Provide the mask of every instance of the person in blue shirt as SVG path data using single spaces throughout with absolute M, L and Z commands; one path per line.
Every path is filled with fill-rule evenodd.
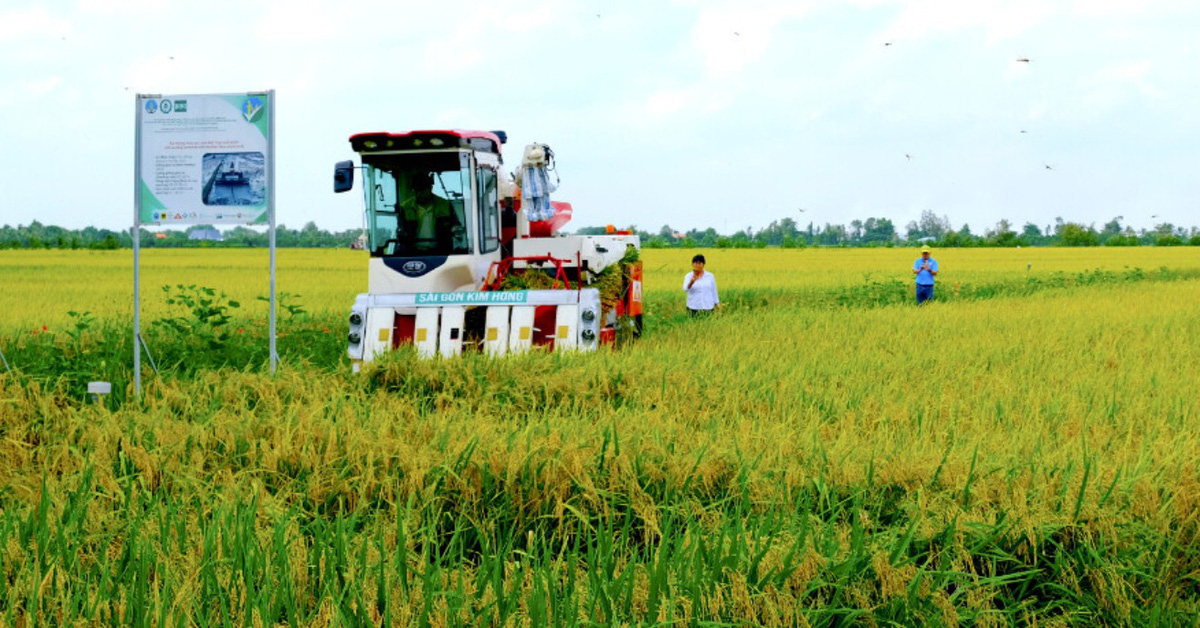
M 913 266 L 913 273 L 916 277 L 916 298 L 918 306 L 933 297 L 935 276 L 939 273 L 937 261 L 931 257 L 931 251 L 929 246 L 924 246 L 921 251 L 921 257 L 915 260 Z

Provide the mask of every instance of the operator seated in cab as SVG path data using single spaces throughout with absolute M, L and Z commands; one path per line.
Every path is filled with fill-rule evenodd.
M 453 248 L 456 229 L 462 229 L 452 201 L 437 195 L 433 191 L 434 178 L 429 172 L 412 172 L 410 178 L 410 194 L 405 194 L 401 201 L 401 212 L 406 228 L 412 236 L 411 242 L 414 252 L 445 252 Z

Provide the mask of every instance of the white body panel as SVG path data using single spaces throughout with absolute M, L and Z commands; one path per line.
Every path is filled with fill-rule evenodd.
M 363 334 L 364 354 L 364 360 L 369 361 L 377 354 L 390 350 L 394 323 L 395 310 L 391 308 L 371 308 L 367 312 L 365 333 Z
M 439 333 L 439 323 L 440 313 L 438 308 L 418 308 L 416 312 L 414 331 L 414 345 L 419 356 L 428 358 L 436 356 Z
M 508 350 L 509 340 L 509 322 L 510 312 L 515 308 L 500 305 L 487 307 L 484 341 L 485 350 L 489 355 L 498 356 L 506 354 Z
M 532 345 L 532 340 L 535 306 L 515 306 L 511 308 L 511 321 L 509 347 L 510 353 L 523 353 L 528 351 Z
M 500 259 L 498 251 L 489 254 L 449 256 L 443 264 L 418 277 L 410 277 L 387 266 L 382 258 L 368 258 L 368 291 L 373 294 L 393 294 L 419 292 L 435 292 L 474 291 L 483 283 L 491 263 Z
M 555 327 L 542 332 L 554 335 L 556 350 L 595 350 L 602 324 L 599 290 L 592 288 L 573 290 L 539 290 L 504 292 L 438 292 L 395 294 L 360 294 L 356 300 L 351 316 L 358 324 L 351 322 L 350 333 L 361 340 L 349 344 L 348 355 L 356 364 L 374 359 L 377 353 L 391 349 L 395 315 L 415 313 L 414 341 L 419 357 L 458 356 L 462 352 L 467 308 L 487 307 L 482 327 L 471 332 L 483 336 L 483 347 L 471 346 L 471 350 L 482 349 L 494 355 L 525 352 L 533 346 L 535 310 L 537 306 L 555 306 Z
M 444 357 L 450 357 L 459 355 L 462 349 L 465 313 L 465 308 L 460 306 L 441 307 L 441 332 L 438 338 L 438 354 Z
M 513 257 L 549 256 L 560 259 L 568 260 L 568 265 L 584 264 L 593 272 L 599 272 L 610 265 L 619 262 L 624 256 L 628 245 L 640 248 L 640 242 L 637 236 L 565 236 L 549 238 L 516 239 L 513 244 Z M 526 267 L 526 263 L 518 261 L 513 264 L 518 268 Z
M 578 346 L 579 322 L 580 309 L 578 305 L 562 305 L 557 307 L 556 314 L 556 328 L 554 336 L 554 345 L 555 351 L 575 350 Z

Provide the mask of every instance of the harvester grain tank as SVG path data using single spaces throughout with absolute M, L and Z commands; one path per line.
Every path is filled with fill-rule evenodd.
M 507 138 L 503 132 L 442 130 L 401 133 L 362 133 L 349 138 L 362 166 L 346 160 L 335 165 L 334 192 L 352 189 L 356 170 L 362 171 L 367 226 L 368 292 L 358 295 L 349 315 L 348 353 L 356 368 L 383 352 L 411 343 L 421 357 L 454 356 L 472 350 L 500 356 L 540 348 L 551 351 L 592 350 L 614 342 L 619 332 L 639 335 L 642 317 L 640 240 L 628 231 L 591 236 L 565 235 L 559 232 L 573 215 L 570 203 L 549 201 L 548 172 L 554 172 L 553 153 L 544 143 L 527 146 L 517 178 L 525 188 L 525 198 L 538 219 L 530 220 L 522 198 L 522 191 L 504 171 L 501 148 Z

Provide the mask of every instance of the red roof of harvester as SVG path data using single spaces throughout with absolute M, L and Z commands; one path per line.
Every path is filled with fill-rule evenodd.
M 483 131 L 450 129 L 452 130 L 416 130 L 405 133 L 371 132 L 352 135 L 349 140 L 356 151 L 362 151 L 364 141 L 372 141 L 385 144 L 379 149 L 408 149 L 417 148 L 413 144 L 413 140 L 425 140 L 433 138 L 459 138 L 458 146 L 479 146 L 470 140 L 483 140 L 492 144 L 492 152 L 499 153 L 502 142 L 499 136 L 495 132 Z M 385 145 L 390 140 L 394 146 Z

